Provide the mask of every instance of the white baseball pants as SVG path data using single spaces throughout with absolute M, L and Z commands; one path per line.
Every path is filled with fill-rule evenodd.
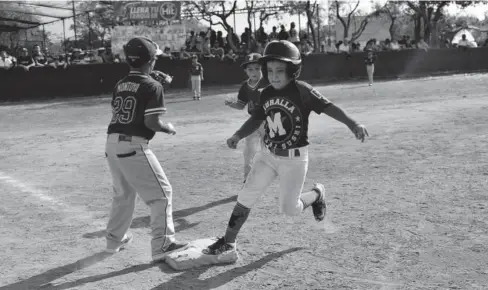
M 292 156 L 291 151 L 289 157 L 283 157 L 275 155 L 265 148 L 257 152 L 254 158 L 252 166 L 243 189 L 238 196 L 237 202 L 248 208 L 252 207 L 275 179 L 279 176 L 279 188 L 280 194 L 279 198 L 280 208 L 280 212 L 290 216 L 295 216 L 299 214 L 303 211 L 303 204 L 300 200 L 300 198 L 308 169 L 308 146 L 292 150 L 299 150 L 300 156 Z
M 260 128 L 244 139 L 244 147 L 243 151 L 244 161 L 244 179 L 246 179 L 251 169 L 251 166 L 253 159 L 258 151 L 260 151 L 263 147 L 262 139 L 264 135 L 264 122 L 260 127 Z
M 374 64 L 370 64 L 372 65 L 366 65 L 367 72 L 369 83 L 372 84 L 373 82 L 374 68 Z
M 139 137 L 132 136 L 132 141 L 119 141 L 119 134 L 110 134 L 107 139 L 106 146 L 106 155 L 113 182 L 114 193 L 109 220 L 107 226 L 107 239 L 112 239 L 116 241 L 121 241 L 128 230 L 131 224 L 135 207 L 136 193 L 150 208 L 150 226 L 152 230 L 152 236 L 151 247 L 153 255 L 157 254 L 170 244 L 175 241 L 175 233 L 172 212 L 172 188 L 157 158 L 149 148 L 147 140 Z
M 191 78 L 192 90 L 194 94 L 194 97 L 201 97 L 201 77 L 200 75 L 196 76 L 195 75 L 191 75 Z

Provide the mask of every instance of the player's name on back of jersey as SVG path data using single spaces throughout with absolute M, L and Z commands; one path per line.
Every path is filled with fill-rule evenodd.
M 127 82 L 121 82 L 117 87 L 117 91 L 120 92 L 131 92 L 136 93 L 139 88 L 140 84 L 141 83 Z

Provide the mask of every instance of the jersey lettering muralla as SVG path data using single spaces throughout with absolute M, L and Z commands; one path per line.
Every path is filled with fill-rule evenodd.
M 259 105 L 260 95 L 263 89 L 269 85 L 269 82 L 262 77 L 258 82 L 258 83 L 253 86 L 249 85 L 249 80 L 242 83 L 241 87 L 238 93 L 237 102 L 244 107 L 246 104 L 248 107 L 248 113 L 251 114 L 255 107 Z
M 290 149 L 303 147 L 308 145 L 308 134 L 309 116 L 312 111 L 318 114 L 323 113 L 325 108 L 332 103 L 311 86 L 305 82 L 299 81 L 293 81 L 284 88 L 280 90 L 276 90 L 271 86 L 266 87 L 260 95 L 260 104 L 253 112 L 252 117 L 257 120 L 265 120 L 265 131 L 264 142 L 267 148 L 272 149 Z
M 133 136 L 138 136 L 150 140 L 154 137 L 155 132 L 145 126 L 144 120 L 146 115 L 166 113 L 166 109 L 164 105 L 164 97 L 162 85 L 147 75 L 136 72 L 131 72 L 128 76 L 118 82 L 114 89 L 113 98 L 111 103 L 112 107 L 112 117 L 107 132 L 109 134 L 116 133 Z

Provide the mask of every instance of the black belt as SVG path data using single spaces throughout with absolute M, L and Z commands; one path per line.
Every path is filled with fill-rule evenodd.
M 132 140 L 133 136 L 125 135 L 123 135 L 119 134 L 118 139 L 119 142 L 132 142 Z M 145 142 L 148 143 L 149 143 L 149 140 L 145 139 Z M 138 137 L 143 139 L 145 138 L 142 137 Z
M 275 148 L 271 149 L 270 147 L 269 151 L 274 154 L 278 156 L 285 157 L 290 157 L 290 150 L 292 152 L 292 156 L 291 157 L 299 157 L 300 155 L 300 150 L 298 149 L 283 149 Z

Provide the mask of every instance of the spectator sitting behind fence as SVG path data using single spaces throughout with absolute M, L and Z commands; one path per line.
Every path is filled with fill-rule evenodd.
M 344 38 L 344 40 L 343 42 L 338 44 L 338 52 L 341 53 L 350 54 L 351 52 L 351 47 L 348 38 Z
M 43 67 L 47 65 L 48 63 L 48 61 L 44 54 L 41 51 L 41 50 L 40 46 L 36 44 L 36 45 L 33 46 L 32 54 L 32 58 L 34 62 L 34 66 L 39 67 Z
M 59 68 L 63 68 L 66 69 L 68 65 L 68 63 L 66 61 L 66 57 L 63 55 L 59 55 L 57 59 L 54 62 L 55 67 Z
M 226 55 L 225 53 L 224 60 L 230 60 L 235 62 L 238 58 L 238 54 L 237 56 L 231 48 Z
M 217 41 L 216 41 L 211 49 L 211 54 L 212 54 L 217 58 L 220 60 L 223 60 L 224 56 L 225 53 L 223 48 L 219 46 L 219 42 Z
M 420 38 L 419 42 L 417 44 L 417 48 L 425 51 L 428 51 L 429 47 L 429 45 L 425 42 L 423 38 Z
M 24 69 L 26 71 L 28 71 L 31 67 L 35 65 L 33 58 L 29 55 L 28 50 L 28 49 L 24 47 L 25 48 L 21 48 L 20 54 L 18 58 L 17 59 L 17 66 Z
M 277 30 L 276 26 L 273 26 L 272 28 L 272 32 L 268 35 L 268 39 L 269 41 L 278 40 L 278 33 L 275 31 Z
M 3 51 L 0 51 L 0 69 L 2 69 L 7 70 L 12 68 L 13 66 L 14 68 L 14 62 L 12 58 L 12 57 L 9 56 L 5 50 L 1 50 Z
M 159 56 L 162 58 L 174 59 L 174 58 L 171 52 L 171 48 L 169 47 L 165 47 L 161 55 Z
M 475 47 L 478 46 L 474 43 L 470 41 L 466 38 L 466 34 L 462 34 L 462 38 L 459 41 L 457 45 L 459 48 L 466 49 L 471 47 Z
M 87 64 L 96 64 L 103 63 L 103 59 L 96 54 L 95 53 L 95 52 L 90 50 L 89 52 L 88 50 L 84 59 L 83 62 Z
M 185 47 L 182 47 L 180 50 L 179 60 L 180 59 L 190 59 L 191 57 L 191 53 L 190 53 L 186 51 L 185 52 Z
M 327 38 L 327 41 L 324 48 L 324 52 L 328 54 L 333 54 L 337 53 L 337 49 L 335 45 L 332 42 L 330 38 Z
M 72 51 L 71 56 L 69 60 L 69 64 L 72 65 L 76 65 L 83 64 L 83 57 L 81 49 L 78 48 L 74 48 Z
M 279 33 L 278 34 L 278 40 L 288 40 L 289 36 L 289 33 L 285 30 L 285 26 L 283 25 L 281 25 L 280 28 L 281 29 Z
M 289 37 L 287 40 L 291 42 L 297 46 L 298 48 L 300 45 L 300 41 L 298 33 L 295 27 L 295 23 L 291 21 L 289 33 Z

